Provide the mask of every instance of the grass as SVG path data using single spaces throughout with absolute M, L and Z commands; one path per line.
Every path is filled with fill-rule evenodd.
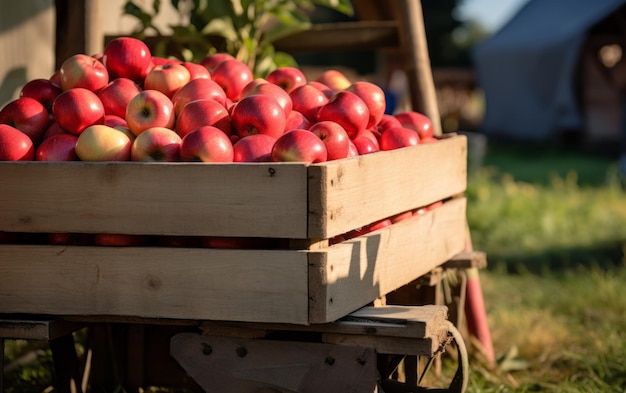
M 472 351 L 469 392 L 559 392 L 572 393 L 595 392 L 624 392 L 626 380 L 626 297 L 623 290 L 626 285 L 626 192 L 617 180 L 615 160 L 609 157 L 549 146 L 529 146 L 490 144 L 483 165 L 470 174 L 468 185 L 468 218 L 475 248 L 487 252 L 489 267 L 480 274 L 492 338 L 498 361 L 494 368 L 482 361 L 477 351 Z M 42 355 L 31 366 L 10 372 L 5 381 L 6 392 L 40 392 L 49 382 L 49 352 L 35 347 Z M 7 354 L 24 353 L 26 343 L 7 341 Z
M 498 366 L 492 369 L 478 359 L 473 359 L 470 392 L 623 392 L 626 385 L 626 303 L 623 289 L 626 284 L 626 191 L 621 187 L 616 174 L 616 163 L 611 158 L 569 150 L 535 146 L 530 149 L 521 149 L 503 145 L 491 146 L 483 166 L 469 176 L 468 217 L 475 248 L 488 252 L 489 268 L 480 274 L 493 343 L 498 357 Z

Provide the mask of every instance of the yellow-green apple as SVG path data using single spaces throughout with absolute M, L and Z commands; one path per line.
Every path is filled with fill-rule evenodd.
M 230 53 L 221 52 L 219 53 L 214 53 L 208 55 L 199 62 L 212 73 L 215 68 L 216 68 L 218 64 L 226 60 L 230 60 L 235 59 Z
M 143 90 L 130 100 L 126 110 L 125 119 L 131 132 L 136 136 L 148 128 L 157 127 L 173 128 L 175 121 L 175 115 L 172 102 L 165 94 L 157 90 Z
M 180 63 L 188 70 L 190 74 L 190 80 L 193 80 L 201 78 L 204 79 L 211 79 L 211 75 L 209 70 L 201 64 L 188 61 Z
M 273 161 L 280 162 L 294 162 L 317 163 L 327 161 L 327 153 L 325 144 L 319 137 L 308 130 L 300 129 L 295 129 L 285 133 L 278 138 L 274 144 L 271 155 Z
M 182 138 L 180 149 L 180 156 L 182 161 L 219 162 L 232 162 L 234 154 L 233 151 L 233 146 L 229 138 L 224 132 L 217 128 L 212 126 L 203 126 L 189 133 Z
M 128 134 L 117 128 L 101 125 L 93 125 L 86 128 L 78 137 L 75 149 L 78 158 L 83 161 L 126 161 L 130 160 L 132 141 Z
M 252 134 L 266 134 L 277 138 L 285 132 L 286 117 L 283 109 L 275 98 L 271 96 L 262 94 L 254 94 L 243 98 L 234 105 L 231 115 L 231 122 L 234 132 L 242 138 Z
M 334 69 L 329 69 L 321 73 L 315 80 L 327 86 L 336 92 L 344 90 L 348 88 L 353 82 L 342 72 L 338 70 Z
M 199 128 L 205 126 L 213 126 L 219 129 L 227 136 L 231 135 L 231 120 L 227 109 L 221 104 L 211 99 L 199 99 L 188 103 L 182 109 L 177 119 L 175 127 L 176 132 L 182 137 Z
M 369 111 L 366 104 L 357 94 L 347 91 L 339 91 L 329 99 L 327 103 L 320 108 L 317 113 L 316 121 L 330 120 L 339 123 L 346 131 L 351 139 L 353 139 L 366 129 L 369 121 Z
M 327 161 L 342 159 L 347 157 L 350 149 L 350 139 L 347 133 L 343 127 L 337 123 L 332 121 L 321 121 L 314 124 L 308 129 L 323 141 L 326 147 L 327 153 Z
M 170 100 L 177 91 L 190 81 L 190 74 L 187 68 L 181 64 L 164 64 L 162 65 L 158 65 L 152 68 L 145 77 L 143 88 L 147 90 L 157 90 L 163 92 Z
M 109 83 L 109 75 L 107 70 L 103 63 L 91 56 L 84 54 L 75 54 L 66 59 L 61 65 L 59 69 L 60 75 L 60 88 L 65 91 L 74 88 L 84 88 L 96 92 Z
M 411 129 L 417 132 L 420 139 L 425 139 L 429 137 L 433 137 L 433 128 L 432 121 L 425 115 L 415 111 L 408 111 L 395 114 L 396 119 L 400 122 L 403 127 Z
M 72 88 L 61 93 L 54 101 L 52 111 L 55 120 L 63 129 L 70 133 L 77 135 L 89 126 L 103 123 L 105 114 L 103 105 L 97 94 L 90 90 L 83 88 Z
M 136 38 L 130 37 L 118 37 L 107 43 L 104 49 L 102 61 L 109 73 L 111 79 L 122 77 L 130 79 L 140 84 L 147 74 L 152 62 L 152 55 L 147 45 L 142 41 Z
M 416 131 L 403 127 L 395 127 L 384 131 L 379 138 L 380 149 L 383 151 L 393 150 L 405 147 L 414 146 L 418 144 L 420 139 Z
M 274 97 L 283 110 L 287 118 L 292 110 L 292 101 L 290 95 L 280 87 L 272 83 L 266 82 L 262 82 L 257 79 L 247 85 L 242 94 L 242 97 L 258 94 L 265 94 Z
M 32 161 L 34 158 L 35 149 L 32 140 L 25 134 L 16 128 L 7 124 L 0 124 L 0 161 Z
M 38 144 L 52 120 L 46 108 L 40 102 L 33 98 L 29 97 L 21 97 L 11 101 L 0 110 L 0 124 L 7 124 L 18 129 L 31 138 L 34 144 Z
M 378 140 L 374 134 L 368 130 L 361 132 L 356 138 L 351 139 L 357 150 L 359 155 L 363 155 L 380 151 L 380 148 Z
M 233 144 L 234 162 L 268 162 L 272 161 L 271 152 L 276 139 L 268 135 L 262 134 L 253 134 L 240 139 Z
M 124 118 L 126 114 L 126 109 L 130 100 L 140 92 L 141 88 L 131 79 L 121 77 L 113 80 L 96 93 L 102 102 L 106 115 L 115 115 Z
M 254 79 L 254 76 L 251 70 L 246 64 L 239 60 L 235 59 L 229 59 L 218 63 L 211 73 L 212 79 L 223 88 L 228 98 L 234 102 L 236 102 L 240 100 L 243 89 L 248 83 Z
M 266 80 L 271 83 L 280 87 L 288 93 L 294 90 L 294 89 L 307 83 L 307 79 L 303 72 L 299 68 L 290 66 L 283 66 L 275 69 L 267 75 Z
M 285 131 L 287 131 L 298 128 L 303 129 L 307 129 L 311 126 L 311 122 L 300 112 L 295 110 L 291 110 L 286 120 Z
M 211 99 L 226 107 L 226 96 L 224 90 L 215 81 L 208 79 L 200 78 L 198 79 L 192 80 L 176 92 L 172 98 L 175 114 L 178 116 L 185 105 L 190 102 L 200 99 Z
M 33 79 L 24 84 L 20 91 L 20 97 L 30 97 L 35 99 L 41 103 L 50 114 L 52 110 L 52 104 L 54 100 L 62 91 L 59 85 L 57 85 L 48 79 L 39 78 L 37 79 Z
M 350 85 L 346 90 L 356 94 L 364 101 L 368 108 L 369 112 L 369 120 L 366 128 L 372 128 L 380 122 L 386 110 L 386 100 L 384 92 L 381 87 L 371 82 L 365 81 L 357 81 Z
M 174 131 L 168 128 L 160 127 L 154 127 L 144 131 L 134 139 L 131 148 L 131 161 L 148 161 L 175 162 L 180 160 L 180 155 L 181 137 Z
M 291 92 L 290 95 L 292 102 L 292 109 L 302 113 L 310 123 L 316 122 L 317 113 L 321 107 L 328 103 L 329 100 L 323 92 L 307 82 L 305 85 L 298 87 Z
M 40 161 L 76 161 L 78 158 L 75 152 L 75 148 L 78 137 L 71 134 L 64 133 L 55 135 L 43 140 L 36 149 L 35 154 L 35 160 Z

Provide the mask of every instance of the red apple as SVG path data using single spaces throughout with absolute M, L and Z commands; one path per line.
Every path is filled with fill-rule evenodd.
M 329 100 L 336 92 L 326 85 L 325 84 L 318 81 L 312 80 L 314 81 L 309 81 L 306 83 L 316 88 L 322 92 Z
M 160 127 L 153 127 L 144 131 L 135 138 L 131 147 L 131 161 L 148 161 L 175 162 L 180 160 L 180 153 L 181 137 L 174 131 L 168 128 Z
M 308 129 L 323 141 L 326 147 L 327 153 L 327 161 L 346 158 L 348 155 L 350 147 L 350 139 L 345 129 L 337 123 L 330 121 L 324 121 L 315 123 Z
M 294 90 L 294 89 L 307 83 L 307 80 L 304 74 L 299 68 L 287 66 L 284 66 L 276 68 L 267 75 L 266 80 L 271 83 L 278 86 L 288 93 Z
M 109 75 L 107 70 L 103 63 L 91 56 L 84 54 L 75 54 L 64 61 L 59 68 L 60 76 L 60 88 L 64 91 L 74 88 L 84 88 L 96 92 L 109 83 Z
M 369 130 L 365 130 L 355 138 L 352 141 L 358 151 L 359 155 L 363 155 L 380 151 L 381 150 L 377 138 Z
M 419 142 L 419 137 L 416 131 L 403 127 L 397 127 L 386 130 L 382 133 L 379 140 L 380 149 L 384 151 L 397 149 L 410 146 L 416 146 Z
M 233 162 L 233 146 L 229 138 L 224 132 L 217 128 L 212 126 L 203 126 L 189 133 L 182 138 L 180 149 L 181 161 L 218 162 Z
M 86 128 L 78 137 L 75 148 L 76 154 L 81 161 L 126 161 L 130 160 L 132 141 L 130 137 L 123 130 L 103 125 L 93 125 Z
M 348 236 L 350 238 L 361 236 L 375 231 L 392 225 L 393 224 L 390 219 L 386 218 L 387 219 L 382 219 L 370 224 L 365 226 L 360 229 L 351 232 Z
M 272 160 L 279 162 L 296 162 L 315 163 L 327 161 L 327 153 L 325 144 L 318 136 L 307 130 L 301 129 L 295 129 L 282 134 L 276 141 L 272 149 Z
M 130 79 L 121 77 L 113 80 L 101 89 L 97 94 L 102 102 L 106 115 L 115 115 L 124 118 L 126 114 L 126 109 L 131 99 L 135 96 L 140 93 L 141 89 L 135 82 Z
M 344 90 L 348 88 L 352 83 L 348 77 L 342 72 L 334 69 L 323 71 L 315 80 L 327 86 L 331 89 L 336 92 Z
M 16 128 L 6 124 L 0 124 L 0 161 L 32 161 L 34 158 L 35 149 L 32 140 L 25 134 Z
M 272 161 L 271 152 L 276 139 L 268 135 L 262 134 L 253 134 L 240 139 L 233 144 L 234 162 L 268 162 Z
M 138 83 L 143 81 L 151 65 L 152 57 L 150 50 L 144 42 L 138 39 L 131 37 L 120 37 L 112 40 L 104 48 L 102 61 L 110 74 L 111 79 L 121 77 L 130 79 Z
M 85 88 L 74 88 L 65 91 L 58 96 L 53 104 L 53 116 L 57 123 L 65 130 L 70 133 L 77 135 L 89 126 L 103 123 L 105 114 L 103 105 L 97 94 Z
M 114 115 L 105 115 L 103 124 L 112 127 L 121 127 L 128 128 L 128 125 L 125 119 L 121 117 Z
M 431 120 L 426 116 L 418 112 L 412 111 L 402 112 L 395 115 L 396 119 L 400 122 L 403 127 L 411 129 L 417 132 L 420 139 L 425 139 L 429 137 L 433 137 L 433 126 Z
M 74 237 L 72 233 L 48 233 L 47 235 L 47 239 L 49 244 L 58 245 L 69 245 L 73 243 L 74 239 Z
M 42 141 L 40 145 L 37 148 L 35 154 L 35 159 L 38 161 L 76 161 L 78 158 L 75 152 L 75 148 L 78 138 L 76 135 L 68 134 L 57 134 Z
M 200 61 L 200 64 L 206 68 L 212 73 L 217 66 L 217 65 L 226 60 L 231 60 L 235 59 L 233 56 L 227 53 L 214 53 L 207 56 Z
M 53 72 L 53 73 L 49 78 L 50 81 L 54 84 L 58 86 L 61 86 L 61 83 L 60 72 L 57 68 L 57 70 Z
M 16 128 L 31 138 L 34 144 L 38 144 L 50 123 L 51 123 L 51 117 L 44 105 L 35 99 L 30 97 L 22 97 L 12 100 L 0 110 L 0 124 L 7 124 Z
M 136 136 L 148 128 L 157 127 L 173 128 L 175 121 L 175 116 L 172 101 L 163 93 L 157 90 L 144 90 L 131 99 L 127 107 L 125 119 L 131 132 Z
M 229 59 L 221 62 L 214 68 L 211 74 L 213 80 L 223 88 L 228 98 L 235 102 L 240 100 L 243 89 L 248 83 L 254 79 L 251 69 L 244 62 L 234 59 Z
M 211 79 L 211 75 L 209 70 L 201 64 L 187 61 L 181 63 L 189 72 L 190 76 L 190 80 L 201 79 Z
M 351 139 L 355 138 L 361 132 L 366 129 L 369 121 L 369 111 L 364 101 L 357 94 L 347 91 L 340 91 L 331 97 L 326 104 L 319 109 L 316 117 L 316 121 L 330 120 L 339 123 L 346 131 Z
M 190 74 L 187 68 L 181 64 L 162 64 L 154 67 L 149 71 L 144 80 L 144 89 L 149 90 L 157 90 L 161 92 L 171 99 L 177 91 L 190 81 Z
M 409 218 L 413 216 L 413 212 L 411 211 L 407 211 L 405 212 L 399 213 L 394 215 L 389 218 L 393 224 Z
M 176 115 L 179 115 L 182 109 L 187 103 L 200 99 L 211 99 L 226 107 L 226 96 L 224 90 L 213 80 L 202 78 L 192 80 L 176 92 L 172 98 L 172 101 Z
M 286 120 L 285 131 L 287 131 L 298 128 L 303 129 L 307 129 L 311 126 L 311 122 L 300 112 L 295 110 L 292 110 Z
M 318 112 L 321 107 L 328 103 L 328 99 L 323 92 L 310 84 L 306 84 L 306 85 L 298 87 L 291 92 L 290 95 L 292 102 L 292 109 L 301 113 L 310 123 L 314 123 Z
M 201 99 L 190 102 L 182 108 L 175 125 L 176 132 L 182 137 L 199 128 L 205 126 L 213 126 L 219 129 L 227 136 L 231 135 L 231 120 L 227 109 L 221 104 L 211 99 Z
M 184 62 L 180 60 L 175 58 L 169 58 L 157 56 L 152 56 L 151 61 L 150 68 L 149 66 L 148 72 L 154 67 L 156 66 L 170 64 L 181 64 Z
M 99 233 L 94 235 L 94 244 L 98 246 L 110 246 L 114 247 L 133 246 L 140 246 L 149 245 L 150 237 L 146 235 L 120 234 Z
M 402 127 L 402 125 L 398 119 L 394 116 L 390 114 L 383 114 L 381 120 L 374 126 L 369 128 L 370 132 L 371 131 L 378 139 L 382 133 L 386 130 L 395 127 Z
M 286 117 L 283 109 L 275 98 L 267 95 L 259 94 L 255 94 L 243 98 L 236 103 L 232 110 L 231 117 L 232 126 L 235 133 L 241 137 L 259 133 L 268 135 L 277 138 L 284 133 L 286 122 Z
M 350 158 L 354 157 L 359 156 L 359 152 L 356 146 L 353 141 L 354 140 L 349 140 L 349 149 L 348 153 L 347 158 Z
M 41 140 L 42 141 L 52 136 L 59 134 L 67 134 L 67 131 L 63 130 L 59 124 L 55 121 L 53 121 L 47 128 L 44 133 Z
M 378 85 L 367 81 L 357 81 L 350 85 L 346 90 L 356 94 L 364 101 L 369 111 L 369 120 L 366 128 L 372 128 L 380 122 L 386 110 L 386 100 L 384 92 Z
M 49 113 L 51 113 L 53 101 L 62 91 L 59 85 L 57 85 L 48 79 L 34 79 L 27 82 L 20 91 L 20 97 L 28 97 L 33 98 L 40 102 L 45 107 Z
M 285 114 L 285 117 L 288 117 L 293 108 L 292 100 L 289 94 L 279 86 L 268 82 L 263 83 L 256 80 L 247 85 L 242 94 L 243 97 L 257 94 L 263 94 L 271 96 L 276 99 L 276 100 L 283 110 Z

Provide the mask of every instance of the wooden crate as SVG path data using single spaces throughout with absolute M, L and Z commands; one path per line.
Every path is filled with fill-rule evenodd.
M 466 139 L 462 136 L 453 136 L 431 144 L 315 165 L 291 163 L 234 164 L 162 163 L 0 162 L 0 231 L 27 232 L 117 233 L 162 235 L 263 237 L 290 239 L 291 248 L 258 250 L 155 247 L 115 247 L 0 244 L 0 313 L 36 313 L 64 315 L 223 320 L 304 324 L 331 322 L 430 271 L 463 249 L 465 225 Z M 441 200 L 447 200 L 441 207 L 369 234 L 330 246 L 329 239 L 383 218 Z

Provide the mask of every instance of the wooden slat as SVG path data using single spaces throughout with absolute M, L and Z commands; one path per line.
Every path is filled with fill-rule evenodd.
M 74 323 L 55 319 L 19 318 L 9 315 L 0 315 L 0 338 L 49 341 L 66 335 L 78 330 L 85 325 L 81 323 Z
M 20 232 L 67 232 L 196 235 L 307 238 L 307 166 L 302 164 L 231 164 L 173 163 L 166 164 L 118 162 L 112 163 L 86 163 L 2 162 L 0 169 L 0 230 Z
M 309 169 L 309 238 L 328 238 L 345 232 L 347 227 L 354 229 L 387 217 L 432 203 L 464 192 L 467 185 L 467 141 L 465 136 L 461 135 L 442 139 L 436 143 L 418 146 L 327 163 L 323 165 L 312 165 Z
M 306 253 L 286 250 L 281 251 L 193 249 L 37 246 L 5 245 L 0 247 L 0 313 L 44 313 L 58 315 L 113 315 L 158 318 L 237 320 L 253 322 L 286 322 L 308 324 L 307 263 Z
M 336 320 L 365 305 L 364 300 L 371 301 L 396 289 L 421 276 L 463 250 L 464 244 L 466 199 L 461 197 L 447 202 L 441 206 L 422 215 L 411 218 L 367 235 L 329 247 L 325 252 L 310 252 L 309 287 L 311 323 L 323 323 Z
M 463 269 L 474 268 L 483 269 L 487 267 L 487 260 L 486 253 L 482 251 L 476 251 L 473 250 L 469 251 L 464 251 L 456 255 L 442 265 L 445 268 L 456 268 Z
M 355 22 L 321 23 L 315 24 L 308 30 L 285 37 L 275 42 L 276 49 L 290 53 L 305 52 L 328 51 L 371 50 L 389 48 L 397 48 L 399 44 L 398 24 L 394 21 L 361 21 Z

